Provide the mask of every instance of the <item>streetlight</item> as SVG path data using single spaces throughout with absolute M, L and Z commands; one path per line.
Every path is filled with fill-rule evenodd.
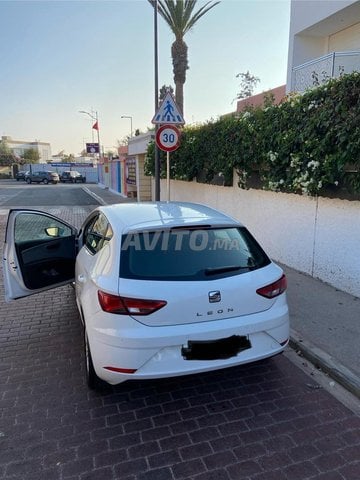
M 99 156 L 99 160 L 101 157 L 101 152 L 100 137 L 99 130 L 98 117 L 98 113 L 96 110 L 95 114 L 95 115 L 86 111 L 79 111 L 79 113 L 82 113 L 88 115 L 95 123 L 92 127 L 93 130 L 95 125 L 96 125 L 96 127 L 98 140 Z
M 158 0 L 149 0 L 153 7 L 154 11 L 154 76 L 155 98 L 155 113 L 158 109 L 158 97 L 159 93 L 158 82 Z M 160 150 L 155 141 L 155 167 L 154 171 L 155 181 L 155 201 L 160 201 Z M 158 130 L 159 125 L 155 124 L 155 136 Z
M 123 115 L 125 116 L 121 116 L 121 118 L 125 118 L 130 119 L 131 123 L 131 133 L 130 138 L 132 138 L 133 128 L 132 118 L 134 117 L 130 116 L 127 116 Z

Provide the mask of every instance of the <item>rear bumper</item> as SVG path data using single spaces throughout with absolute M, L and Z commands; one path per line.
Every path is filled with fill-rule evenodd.
M 278 300 L 270 310 L 256 314 L 243 317 L 237 317 L 224 320 L 166 327 L 149 327 L 137 323 L 133 328 L 126 328 L 119 330 L 120 317 L 116 316 L 117 328 L 96 328 L 97 321 L 95 320 L 93 329 L 87 325 L 88 336 L 95 369 L 98 376 L 110 384 L 117 384 L 130 379 L 150 379 L 168 377 L 205 372 L 248 363 L 270 357 L 282 352 L 286 346 L 289 336 L 289 314 L 285 298 Z M 251 348 L 244 350 L 233 357 L 227 359 L 207 360 L 186 360 L 182 357 L 181 350 L 183 346 L 187 346 L 189 340 L 214 340 L 230 337 L 234 335 L 246 336 L 250 340 Z M 136 370 L 132 374 L 109 371 L 106 367 Z M 99 325 L 104 326 L 104 321 L 99 319 Z M 105 315 L 101 311 L 100 316 Z

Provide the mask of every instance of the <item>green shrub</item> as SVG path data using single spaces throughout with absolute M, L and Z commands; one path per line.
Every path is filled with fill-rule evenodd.
M 213 183 L 217 175 L 222 175 L 224 185 L 232 185 L 233 168 L 239 173 L 239 187 L 250 188 L 258 178 L 258 187 L 275 191 L 290 192 L 311 195 L 323 194 L 330 189 L 336 192 L 341 189 L 360 194 L 360 74 L 356 72 L 337 79 L 330 79 L 327 83 L 308 91 L 302 95 L 290 95 L 279 105 L 268 105 L 264 108 L 251 108 L 235 116 L 227 116 L 200 126 L 189 126 L 182 129 L 181 142 L 178 150 L 170 154 L 171 166 L 171 178 L 190 181 L 195 178 L 200 182 Z M 148 150 L 146 164 L 146 173 L 154 176 L 154 145 L 150 144 Z M 161 177 L 166 175 L 166 155 L 162 152 Z

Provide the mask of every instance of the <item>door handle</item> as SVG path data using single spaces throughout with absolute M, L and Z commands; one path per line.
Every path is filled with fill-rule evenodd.
M 80 283 L 84 283 L 86 279 L 84 275 L 80 274 L 78 276 L 78 280 Z

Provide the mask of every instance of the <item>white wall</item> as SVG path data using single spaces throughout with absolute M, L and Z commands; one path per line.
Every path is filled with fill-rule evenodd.
M 50 163 L 49 164 L 43 163 L 36 163 L 31 165 L 28 164 L 22 165 L 21 170 L 24 171 L 28 171 L 31 169 L 32 172 L 43 171 L 49 171 L 56 172 L 60 175 L 64 171 L 73 170 L 78 171 L 86 177 L 86 183 L 98 183 L 98 171 L 96 166 L 94 167 L 87 166 L 85 163 L 77 165 L 71 167 L 65 166 L 56 167 Z
M 337 51 L 338 52 L 348 51 L 355 50 L 360 50 L 360 23 L 356 23 L 356 24 L 332 35 L 329 38 L 329 52 Z
M 258 190 L 243 190 L 238 187 L 223 187 L 201 184 L 194 182 L 171 181 L 170 200 L 189 201 L 205 204 L 221 210 L 245 224 L 273 259 L 320 279 L 344 291 L 360 297 L 360 202 L 323 198 L 317 198 Z M 166 180 L 161 182 L 161 199 L 166 200 Z
M 147 149 L 147 146 L 150 141 L 154 140 L 155 137 L 154 132 L 148 132 L 144 134 L 141 134 L 138 136 L 133 137 L 128 140 L 128 155 L 135 155 L 142 154 L 146 153 Z

